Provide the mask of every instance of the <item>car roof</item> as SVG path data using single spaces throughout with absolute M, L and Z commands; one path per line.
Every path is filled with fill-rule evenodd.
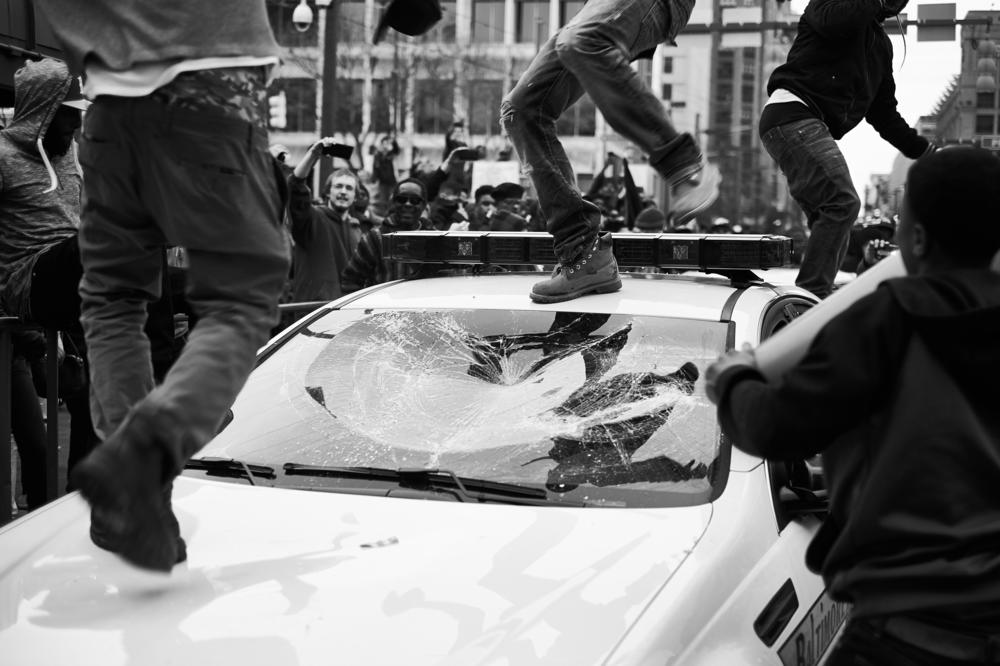
M 382 285 L 344 300 L 339 304 L 342 309 L 485 309 L 585 312 L 674 317 L 718 321 L 734 294 L 744 290 L 766 292 L 771 298 L 783 290 L 765 284 L 735 284 L 725 277 L 695 273 L 680 275 L 622 273 L 623 288 L 615 293 L 590 295 L 561 303 L 538 304 L 531 301 L 529 295 L 532 285 L 545 277 L 543 272 L 476 275 L 459 275 L 402 281 Z

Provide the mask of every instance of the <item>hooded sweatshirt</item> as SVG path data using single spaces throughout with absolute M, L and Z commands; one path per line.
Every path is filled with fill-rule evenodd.
M 906 123 L 898 112 L 892 68 L 892 46 L 881 22 L 897 15 L 906 3 L 874 0 L 810 0 L 799 22 L 797 34 L 785 62 L 773 71 L 766 86 L 769 94 L 784 88 L 799 97 L 828 128 L 833 139 L 840 139 L 864 119 L 887 141 L 913 160 L 928 150 L 928 142 Z M 762 119 L 761 132 L 767 127 L 766 119 Z
M 76 234 L 79 223 L 82 181 L 72 149 L 60 157 L 47 155 L 41 145 L 41 141 L 71 86 L 71 77 L 64 63 L 50 58 L 26 63 L 15 75 L 15 111 L 10 125 L 0 132 L 0 300 L 7 311 L 26 319 L 31 319 L 29 300 L 32 270 L 37 259 L 44 251 L 63 240 Z
M 806 557 L 810 566 L 821 572 L 834 598 L 852 602 L 855 617 L 906 614 L 964 631 L 1000 633 L 1000 419 L 995 382 L 1000 369 L 1000 273 L 967 269 L 889 280 L 834 319 L 818 334 L 805 358 L 777 383 L 767 383 L 755 372 L 737 374 L 727 385 L 720 385 L 719 420 L 739 448 L 771 459 L 800 460 L 822 451 L 831 512 Z

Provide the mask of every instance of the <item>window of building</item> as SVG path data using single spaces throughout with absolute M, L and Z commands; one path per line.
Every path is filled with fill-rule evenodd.
M 548 39 L 549 31 L 549 2 L 533 0 L 517 0 L 517 28 L 515 41 L 525 43 L 534 43 L 539 44 L 543 43 Z
M 755 87 L 752 85 L 741 85 L 741 91 L 742 101 L 745 103 L 749 103 L 753 101 L 754 97 Z
M 454 90 L 454 82 L 450 79 L 419 79 L 415 81 L 414 98 L 415 129 L 417 133 L 445 134 L 450 127 L 453 120 Z
M 583 7 L 585 5 L 585 1 L 579 0 L 562 0 L 560 3 L 560 26 L 566 25 Z
M 995 108 L 995 92 L 977 92 L 976 103 L 977 108 L 986 109 L 990 109 Z
M 673 89 L 672 84 L 662 84 L 662 100 L 672 101 L 672 97 Z
M 442 19 L 430 30 L 422 36 L 417 39 L 425 43 L 455 43 L 456 39 L 456 2 L 441 1 Z
M 585 95 L 579 101 L 563 113 L 557 122 L 557 134 L 565 136 L 594 136 L 596 131 L 596 108 L 589 95 Z
M 975 132 L 978 134 L 994 134 L 995 116 L 980 114 L 976 116 L 975 125 Z
M 733 53 L 730 49 L 720 52 L 717 67 L 718 77 L 721 79 L 732 79 L 734 75 L 734 68 Z
M 364 82 L 360 79 L 351 79 L 339 78 L 336 82 L 336 89 L 334 101 L 334 110 L 333 129 L 338 132 L 344 132 L 361 133 L 363 121 L 361 98 L 362 100 Z
M 673 61 L 673 57 L 663 57 L 663 73 L 668 74 L 673 73 L 673 67 L 674 63 Z
M 365 19 L 365 2 L 357 0 L 338 0 L 338 40 L 343 43 L 368 41 L 364 23 Z
M 267 2 L 266 6 L 270 25 L 277 41 L 281 46 L 292 47 L 318 46 L 318 21 L 314 20 L 306 31 L 300 32 L 296 29 L 292 21 L 292 13 L 295 5 L 290 6 L 282 3 Z M 317 9 L 313 5 L 314 17 Z
M 286 96 L 286 120 L 287 124 L 283 131 L 294 132 L 305 132 L 314 133 L 318 130 L 317 113 L 317 89 L 316 80 L 309 78 L 283 78 L 274 80 L 268 91 L 268 95 L 275 95 L 283 91 Z
M 502 43 L 504 39 L 505 13 L 505 0 L 474 0 L 472 6 L 472 38 L 474 43 Z
M 499 107 L 504 94 L 503 82 L 499 80 L 486 80 L 481 79 L 469 81 L 468 90 L 468 107 L 469 130 L 470 134 L 477 135 L 481 134 L 494 135 L 499 133 Z

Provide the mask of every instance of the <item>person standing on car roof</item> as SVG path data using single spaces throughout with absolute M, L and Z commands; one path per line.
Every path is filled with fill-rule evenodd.
M 173 0 L 169 2 L 105 0 L 39 0 L 73 72 L 85 74 L 84 94 L 95 101 L 88 110 L 79 157 L 84 170 L 84 204 L 80 228 L 82 318 L 91 360 L 93 414 L 98 431 L 107 438 L 77 468 L 72 477 L 91 507 L 91 540 L 136 566 L 167 572 L 187 555 L 170 504 L 172 482 L 190 458 L 216 433 L 225 413 L 243 385 L 278 316 L 277 303 L 289 266 L 289 252 L 281 226 L 283 210 L 281 172 L 268 149 L 266 86 L 281 52 L 269 25 L 265 0 Z M 146 303 L 159 297 L 162 246 L 184 246 L 188 256 L 187 295 L 199 321 L 161 385 L 154 387 L 148 345 L 141 333 Z
M 860 210 L 860 202 L 847 164 L 836 142 L 864 119 L 905 156 L 915 159 L 934 151 L 936 147 L 910 127 L 898 113 L 892 67 L 892 47 L 882 22 L 898 16 L 909 0 L 811 0 L 803 13 L 786 62 L 773 71 L 766 86 L 769 96 L 760 117 L 758 131 L 765 147 L 786 176 L 790 192 L 806 214 L 810 233 L 795 284 L 824 299 L 831 293 L 836 274 L 846 252 L 850 230 Z
M 649 154 L 649 163 L 673 188 L 671 209 L 676 219 L 687 219 L 708 207 L 718 196 L 717 170 L 707 168 L 700 150 L 692 135 L 677 133 L 661 103 L 630 64 L 634 59 L 650 57 L 660 43 L 671 43 L 688 22 L 695 0 L 589 0 L 575 16 L 541 47 L 531 64 L 501 104 L 501 124 L 528 169 L 559 261 L 551 277 L 534 285 L 530 295 L 533 301 L 549 303 L 569 300 L 590 293 L 615 291 L 622 288 L 609 234 L 598 234 L 602 216 L 598 207 L 581 196 L 572 167 L 557 136 L 556 122 L 564 112 L 586 92 L 613 128 Z
M 362 235 L 361 223 L 351 212 L 360 184 L 358 177 L 351 170 L 340 168 L 332 172 L 327 181 L 326 203 L 313 205 L 312 192 L 308 185 L 308 178 L 318 160 L 322 158 L 324 147 L 335 143 L 332 138 L 326 137 L 313 144 L 288 178 L 289 192 L 289 214 L 291 233 L 294 244 L 292 270 L 292 299 L 297 302 L 334 300 L 343 295 L 340 276 Z
M 995 385 L 1000 366 L 1000 269 L 989 267 L 1000 255 L 1000 158 L 979 148 L 948 148 L 915 162 L 909 169 L 897 237 L 908 276 L 887 281 L 834 318 L 818 334 L 804 358 L 778 381 L 766 381 L 756 367 L 752 351 L 733 351 L 708 368 L 706 393 L 718 406 L 719 421 L 738 449 L 777 461 L 803 459 L 821 452 L 830 497 L 829 514 L 807 551 L 806 563 L 823 577 L 832 598 L 852 603 L 848 625 L 827 666 L 854 664 L 1000 664 L 1000 416 Z

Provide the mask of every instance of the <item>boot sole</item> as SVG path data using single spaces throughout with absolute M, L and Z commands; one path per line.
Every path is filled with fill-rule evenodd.
M 129 524 L 120 537 L 120 543 L 114 544 L 107 542 L 95 545 L 114 553 L 136 567 L 157 571 L 169 572 L 178 560 L 178 550 L 177 538 L 172 535 L 163 519 L 162 508 L 149 492 L 140 490 L 131 496 L 121 488 L 121 478 L 112 473 L 108 466 L 93 460 L 94 454 L 77 464 L 72 474 L 74 484 L 91 506 L 111 512 L 124 512 Z
M 593 294 L 614 293 L 622 288 L 622 283 L 620 277 L 615 277 L 613 280 L 568 293 L 559 295 L 548 295 L 538 294 L 532 290 L 530 297 L 533 302 L 547 304 L 562 302 L 575 299 L 586 295 Z

